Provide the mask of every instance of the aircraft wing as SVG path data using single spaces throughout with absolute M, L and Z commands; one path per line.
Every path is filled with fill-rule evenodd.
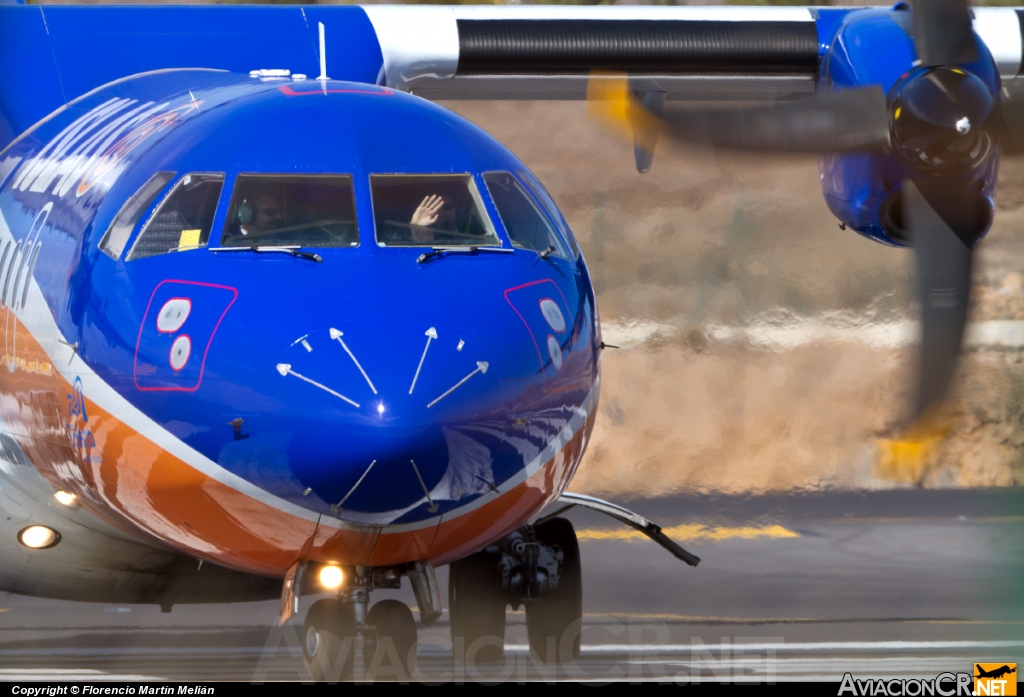
M 726 6 L 321 6 L 125 6 L 5 5 L 0 2 L 0 148 L 49 113 L 105 83 L 145 71 L 197 67 L 244 72 L 260 69 L 284 69 L 314 77 L 320 73 L 319 24 L 324 24 L 327 75 L 332 78 L 388 85 L 429 98 L 583 99 L 587 74 L 596 69 L 633 74 L 635 89 L 667 93 L 668 98 L 714 98 L 770 96 L 812 90 L 820 62 L 845 15 L 865 8 L 742 7 Z M 1021 72 L 1023 8 L 975 8 L 975 29 L 993 52 L 1005 80 Z
M 751 98 L 812 91 L 821 60 L 844 16 L 863 8 L 818 8 L 771 6 L 584 6 L 562 5 L 504 6 L 477 5 L 473 6 L 364 6 L 379 41 L 387 84 L 432 99 L 584 99 L 588 73 L 597 70 L 629 73 L 637 90 L 665 91 L 669 98 Z M 975 28 L 994 54 L 1004 79 L 1014 79 L 1021 71 L 1024 11 L 1013 8 L 975 8 Z

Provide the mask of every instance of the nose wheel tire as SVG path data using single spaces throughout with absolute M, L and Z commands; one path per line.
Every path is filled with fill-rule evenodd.
M 402 602 L 388 598 L 373 605 L 367 614 L 366 623 L 371 629 L 364 651 L 368 677 L 375 679 L 390 677 L 404 681 L 411 680 L 417 664 L 417 629 L 411 610 Z
M 318 601 L 309 609 L 303 626 L 302 643 L 304 662 L 309 673 L 316 681 L 337 682 L 351 679 L 355 662 L 356 644 L 356 627 L 353 606 L 334 599 L 323 599 Z
M 466 664 L 478 664 L 495 663 L 502 658 L 504 651 L 506 605 L 508 600 L 503 591 L 501 573 L 493 556 L 481 552 L 451 563 L 449 571 L 449 611 L 451 638 L 456 659 Z
M 525 604 L 525 611 L 529 646 L 535 657 L 546 664 L 564 664 L 576 661 L 580 654 L 580 640 L 582 620 L 582 577 L 578 541 L 571 522 L 563 518 L 554 518 L 535 527 L 536 538 L 548 545 L 561 549 L 563 556 L 557 587 L 542 594 L 539 599 Z

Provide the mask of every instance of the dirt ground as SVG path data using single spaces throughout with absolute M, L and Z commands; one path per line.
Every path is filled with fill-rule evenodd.
M 1024 351 L 979 341 L 965 354 L 947 415 L 948 434 L 908 469 L 885 467 L 885 439 L 895 436 L 905 415 L 914 369 L 914 272 L 911 252 L 886 247 L 841 229 L 823 202 L 813 157 L 757 157 L 696 151 L 661 145 L 649 174 L 636 173 L 631 146 L 586 119 L 581 102 L 451 102 L 444 104 L 481 126 L 513 150 L 546 183 L 574 228 L 594 278 L 606 340 L 623 348 L 604 351 L 601 407 L 593 439 L 572 487 L 579 492 L 626 496 L 695 490 L 735 492 L 826 487 L 970 487 L 1024 484 Z M 1001 168 L 995 225 L 977 254 L 971 323 L 1024 319 L 1024 161 L 1006 161 Z

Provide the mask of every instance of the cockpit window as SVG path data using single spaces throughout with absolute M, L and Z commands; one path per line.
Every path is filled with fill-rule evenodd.
M 388 246 L 498 246 L 500 242 L 485 211 L 473 178 L 469 174 L 457 175 L 370 175 L 377 243 Z
M 226 247 L 275 246 L 332 247 L 356 247 L 359 243 L 352 178 L 348 175 L 238 175 L 221 244 Z
M 580 252 L 578 243 L 567 221 L 549 193 L 536 176 L 525 170 L 518 170 L 518 174 L 545 208 L 550 218 L 558 224 L 572 252 L 574 258 L 578 258 Z
M 127 256 L 127 261 L 154 256 L 176 251 L 184 251 L 205 246 L 208 240 L 224 179 L 224 174 L 194 173 L 186 175 L 178 182 L 149 219 Z
M 564 243 L 521 184 L 509 172 L 491 172 L 484 174 L 484 179 L 503 223 L 514 246 L 540 252 L 547 251 L 563 258 L 568 258 Z
M 100 241 L 99 246 L 100 250 L 115 260 L 119 258 L 124 249 L 132 232 L 145 212 L 152 204 L 158 195 L 174 176 L 174 172 L 158 172 L 127 200 L 117 214 L 112 223 Z

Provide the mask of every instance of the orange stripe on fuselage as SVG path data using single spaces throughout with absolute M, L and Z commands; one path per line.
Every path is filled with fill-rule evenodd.
M 74 376 L 55 370 L 36 338 L 17 322 L 15 370 L 0 380 L 0 391 L 13 398 L 0 401 L 3 419 L 38 469 L 55 488 L 77 493 L 82 506 L 107 522 L 138 537 L 230 567 L 259 574 L 280 576 L 303 556 L 312 560 L 376 566 L 428 559 L 444 563 L 481 548 L 524 523 L 560 493 L 571 478 L 593 425 L 594 410 L 569 443 L 534 475 L 495 500 L 458 517 L 416 530 L 391 533 L 374 527 L 339 529 L 282 511 L 210 477 L 164 449 L 84 396 L 88 421 L 69 415 L 67 395 L 72 393 Z

